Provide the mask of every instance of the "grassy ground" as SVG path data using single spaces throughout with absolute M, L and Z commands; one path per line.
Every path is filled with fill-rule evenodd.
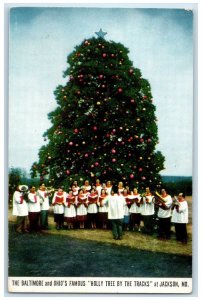
M 91 230 L 87 229 L 83 230 L 62 230 L 58 232 L 55 228 L 52 213 L 49 217 L 50 230 L 35 234 L 17 234 L 14 230 L 15 216 L 14 218 L 9 211 L 9 276 L 50 276 L 69 277 L 73 276 L 114 277 L 129 277 L 191 277 L 192 267 L 192 229 L 191 222 L 188 226 L 188 244 L 184 245 L 176 241 L 174 232 L 172 233 L 170 241 L 160 241 L 156 239 L 156 234 L 149 236 L 139 232 L 124 232 L 123 240 L 116 241 L 112 239 L 112 235 L 110 230 Z
M 121 241 L 116 243 L 100 242 L 93 240 L 85 239 L 89 231 L 80 231 L 80 236 L 84 235 L 82 239 L 78 238 L 72 238 L 70 234 L 60 233 L 48 234 L 44 233 L 36 234 L 18 234 L 11 229 L 9 237 L 9 276 L 34 276 L 69 277 L 73 276 L 96 277 L 149 277 L 191 277 L 192 263 L 191 256 L 144 250 L 139 247 L 132 247 L 124 246 Z M 100 230 L 93 233 L 99 236 Z M 110 232 L 105 232 L 106 236 L 110 236 Z M 183 248 L 185 246 L 179 245 Z

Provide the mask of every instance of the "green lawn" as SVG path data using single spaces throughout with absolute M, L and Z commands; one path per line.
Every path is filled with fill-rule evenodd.
M 91 276 L 96 277 L 192 277 L 192 267 L 191 244 L 183 245 L 176 242 L 174 238 L 170 242 L 157 241 L 155 237 L 147 237 L 141 233 L 125 232 L 123 240 L 119 241 L 113 241 L 110 230 L 64 230 L 59 232 L 54 229 L 38 234 L 18 234 L 14 232 L 13 224 L 9 226 L 9 276 L 27 276 L 62 277 L 81 276 L 87 277 Z

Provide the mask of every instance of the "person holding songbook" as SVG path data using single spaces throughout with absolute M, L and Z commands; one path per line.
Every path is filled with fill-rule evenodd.
M 127 189 L 123 189 L 122 193 L 121 191 L 120 193 L 118 189 L 118 193 L 121 197 L 123 194 L 124 200 L 125 198 L 124 213 L 124 218 L 123 222 L 124 230 L 127 230 L 128 232 L 130 225 L 130 211 L 129 211 L 131 203 L 128 193 Z
M 88 196 L 88 206 L 87 210 L 88 214 L 88 220 L 90 223 L 91 230 L 92 229 L 96 229 L 97 218 L 98 208 L 98 195 L 97 191 L 93 188 L 92 187 L 90 194 Z
M 31 186 L 31 187 L 28 194 L 28 209 L 29 215 L 28 213 L 29 223 L 29 231 L 32 232 L 36 232 L 40 231 L 40 227 L 39 223 L 40 217 L 40 201 L 39 196 L 37 196 L 36 190 L 35 186 Z
M 184 193 L 179 193 L 177 199 L 174 199 L 173 204 L 173 210 L 172 215 L 171 222 L 174 223 L 176 236 L 177 241 L 179 241 L 186 245 L 187 241 L 187 228 L 186 226 L 188 222 L 188 205 L 183 194 Z
M 159 207 L 157 215 L 158 217 L 158 228 L 159 234 L 158 239 L 162 240 L 166 240 L 170 239 L 170 233 L 171 219 L 172 199 L 170 195 L 168 194 L 167 193 L 165 189 L 161 189 L 161 195 L 158 196 L 159 200 L 156 204 Z
M 59 186 L 58 191 L 55 192 L 53 197 L 52 202 L 54 213 L 54 220 L 56 224 L 56 229 L 59 230 L 63 229 L 64 219 L 64 207 L 66 199 L 66 193 L 64 192 L 62 187 L 60 187 Z
M 98 194 L 98 196 L 100 196 L 102 188 L 102 184 L 101 184 L 99 179 L 96 179 L 96 181 L 95 188 Z
M 128 199 L 131 201 L 131 205 L 129 211 L 130 212 L 131 224 L 132 229 L 134 232 L 136 225 L 138 231 L 141 231 L 140 227 L 141 217 L 141 196 L 138 192 L 137 188 L 134 188 L 130 195 L 128 195 Z
M 153 226 L 154 208 L 153 196 L 151 193 L 149 187 L 147 187 L 145 192 L 142 198 L 141 213 L 143 220 L 144 226 L 142 230 L 144 234 L 145 233 L 151 235 L 153 234 Z
M 74 195 L 72 190 L 71 189 L 66 197 L 66 200 L 64 208 L 64 220 L 67 224 L 68 229 L 73 229 L 76 221 L 76 206 L 75 208 L 76 202 L 76 196 Z
M 122 194 L 121 193 L 123 194 L 124 188 L 125 190 L 123 183 L 124 182 L 118 182 L 118 194 Z
M 102 189 L 101 192 L 101 194 L 99 198 L 98 205 L 98 217 L 99 223 L 101 226 L 101 228 L 106 229 L 107 227 L 107 223 L 108 217 L 107 219 L 108 213 L 108 211 L 107 206 L 104 200 L 106 199 L 107 195 L 107 193 L 105 189 Z
M 107 181 L 106 186 L 107 187 L 102 187 L 106 189 L 108 195 L 112 194 L 111 193 L 111 189 L 112 191 L 113 186 L 111 181 Z
M 85 223 L 87 220 L 87 207 L 88 193 L 84 193 L 82 188 L 81 190 L 80 188 L 77 198 L 77 220 L 79 223 L 79 227 L 80 229 L 84 229 L 85 227 Z

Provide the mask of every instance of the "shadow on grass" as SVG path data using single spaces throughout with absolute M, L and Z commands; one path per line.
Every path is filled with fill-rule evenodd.
M 35 234 L 17 234 L 14 230 L 10 230 L 9 237 L 9 276 L 58 277 L 150 277 L 192 277 L 192 260 L 191 256 L 179 255 L 153 252 L 144 250 L 131 249 L 124 246 L 93 241 L 76 239 L 66 236 L 45 234 L 41 233 Z

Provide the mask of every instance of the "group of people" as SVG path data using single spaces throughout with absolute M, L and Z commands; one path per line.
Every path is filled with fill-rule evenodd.
M 16 190 L 13 195 L 13 215 L 17 216 L 16 225 L 16 230 L 18 233 L 39 231 L 44 229 L 48 229 L 48 214 L 50 206 L 49 199 L 49 194 L 46 189 L 45 184 L 41 184 L 37 192 L 35 186 L 31 186 L 29 191 L 27 185 L 21 185 L 17 186 Z
M 165 189 L 161 189 L 161 194 L 156 193 L 152 194 L 148 186 L 142 195 L 135 187 L 132 191 L 129 187 L 124 187 L 123 183 L 119 182 L 117 186 L 113 186 L 110 180 L 105 184 L 101 184 L 97 178 L 95 185 L 91 185 L 87 179 L 80 188 L 75 180 L 71 186 L 70 190 L 66 193 L 61 186 L 56 190 L 48 190 L 45 186 L 45 184 L 41 184 L 38 190 L 33 186 L 27 191 L 26 187 L 22 185 L 18 187 L 13 196 L 13 214 L 17 216 L 17 222 L 16 231 L 20 233 L 28 231 L 32 232 L 44 229 L 48 229 L 48 214 L 50 206 L 52 205 L 54 214 L 54 220 L 56 224 L 56 228 L 59 230 L 63 229 L 65 222 L 68 229 L 73 229 L 77 226 L 81 229 L 86 228 L 87 224 L 92 229 L 99 227 L 105 229 L 111 227 L 114 239 L 122 239 L 123 234 L 123 230 L 135 230 L 152 235 L 154 231 L 154 226 L 157 219 L 158 231 L 158 238 L 163 240 L 170 239 L 170 234 L 171 222 L 175 227 L 176 239 L 183 243 L 187 243 L 187 230 L 186 225 L 188 222 L 188 205 L 182 192 L 174 199 L 168 194 Z M 29 222 L 29 229 L 26 223 L 27 215 Z

